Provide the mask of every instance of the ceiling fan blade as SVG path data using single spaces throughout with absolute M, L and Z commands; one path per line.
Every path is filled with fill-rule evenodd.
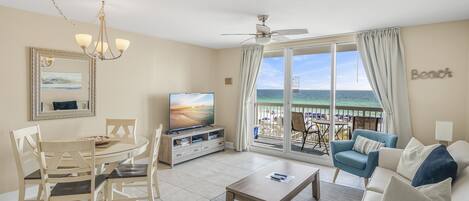
M 240 44 L 244 44 L 250 40 L 254 39 L 256 37 L 251 37 L 247 39 L 240 42 Z
M 255 36 L 258 34 L 248 34 L 240 33 L 236 33 L 234 34 L 220 34 L 223 36 L 237 35 L 250 35 Z
M 286 29 L 282 30 L 278 30 L 272 31 L 273 34 L 282 35 L 294 35 L 307 34 L 308 32 L 308 30 L 306 29 Z
M 272 39 L 273 40 L 277 42 L 285 42 L 290 40 L 291 39 L 287 37 L 282 35 L 275 35 L 277 36 L 273 36 Z
M 268 26 L 260 24 L 256 24 L 256 29 L 257 33 L 270 34 L 270 28 Z

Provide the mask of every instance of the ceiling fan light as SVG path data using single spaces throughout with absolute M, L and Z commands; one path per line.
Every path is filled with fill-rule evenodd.
M 130 45 L 130 41 L 128 40 L 117 38 L 115 41 L 116 47 L 120 52 L 124 52 L 129 46 Z
M 85 48 L 86 48 L 90 45 L 92 40 L 92 36 L 88 34 L 76 34 L 75 37 L 76 42 L 80 47 L 84 49 Z
M 256 44 L 260 44 L 263 45 L 267 44 L 271 42 L 271 37 L 256 37 Z

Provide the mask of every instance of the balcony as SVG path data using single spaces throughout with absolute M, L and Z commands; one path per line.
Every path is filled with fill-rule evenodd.
M 259 102 L 255 104 L 255 117 L 258 136 L 254 139 L 255 145 L 260 146 L 274 148 L 283 148 L 284 128 L 283 115 L 284 111 L 282 103 L 267 103 Z M 383 113 L 382 108 L 370 107 L 336 106 L 335 117 L 336 122 L 338 122 L 335 126 L 336 135 L 336 140 L 350 139 L 352 128 L 352 121 L 353 117 L 374 117 L 382 119 Z M 292 112 L 300 112 L 304 114 L 305 120 L 309 125 L 316 126 L 324 133 L 328 132 L 329 126 L 325 127 L 319 124 L 311 125 L 315 122 L 322 121 L 330 119 L 330 109 L 328 105 L 292 104 Z M 297 132 L 292 131 L 291 147 L 293 152 L 294 151 L 302 152 L 310 154 L 319 155 L 327 154 L 327 150 L 323 145 L 319 147 L 318 140 L 319 142 L 318 135 L 308 135 L 303 151 L 301 150 L 302 140 L 302 134 Z M 378 121 L 378 131 L 381 131 L 381 121 Z M 324 137 L 325 142 L 329 141 L 327 133 Z

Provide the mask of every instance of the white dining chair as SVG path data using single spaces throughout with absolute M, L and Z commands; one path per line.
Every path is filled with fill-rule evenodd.
M 39 142 L 40 159 L 41 167 L 41 175 L 43 175 L 41 181 L 44 188 L 44 200 L 48 201 L 91 200 L 97 200 L 98 194 L 101 190 L 105 190 L 106 175 L 95 175 L 95 144 L 94 140 L 81 140 L 79 141 L 45 141 Z
M 123 184 L 127 184 L 137 182 L 146 182 L 147 190 L 147 196 L 135 198 L 125 199 L 122 200 L 141 200 L 143 199 L 153 201 L 155 200 L 155 191 L 158 199 L 160 197 L 160 193 L 159 189 L 157 172 L 158 156 L 161 136 L 162 130 L 162 125 L 160 125 L 158 129 L 156 129 L 153 135 L 150 140 L 150 143 L 148 159 L 148 164 L 121 164 L 110 173 L 108 177 L 107 184 L 107 199 L 110 201 L 114 200 L 113 197 L 113 184 Z M 137 185 L 130 185 L 127 187 L 136 187 Z
M 109 137 L 121 140 L 122 141 L 127 141 L 131 143 L 135 143 L 136 141 L 136 137 L 137 119 L 106 119 L 106 135 Z
M 40 200 L 42 191 L 40 168 L 36 168 L 27 170 L 28 167 L 38 167 L 38 157 L 34 155 L 34 151 L 37 151 L 37 142 L 41 140 L 41 136 L 40 129 L 39 125 L 29 127 L 10 131 L 10 137 L 17 169 L 19 189 L 19 201 L 25 201 L 25 193 L 26 185 L 38 185 L 38 192 L 36 200 Z

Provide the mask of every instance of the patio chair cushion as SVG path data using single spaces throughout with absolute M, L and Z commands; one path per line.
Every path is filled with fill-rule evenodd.
M 367 155 L 359 153 L 355 151 L 351 150 L 347 151 L 345 151 L 335 154 L 335 159 L 339 162 L 355 168 L 360 170 L 365 169 L 367 163 L 368 157 Z
M 88 181 L 83 181 L 64 183 L 60 183 L 56 184 L 54 188 L 52 190 L 50 195 L 53 196 L 64 196 L 69 195 L 86 194 L 91 193 L 91 180 L 86 180 Z M 102 185 L 105 181 L 107 177 L 107 175 L 97 175 L 95 179 L 95 188 L 97 188 Z

